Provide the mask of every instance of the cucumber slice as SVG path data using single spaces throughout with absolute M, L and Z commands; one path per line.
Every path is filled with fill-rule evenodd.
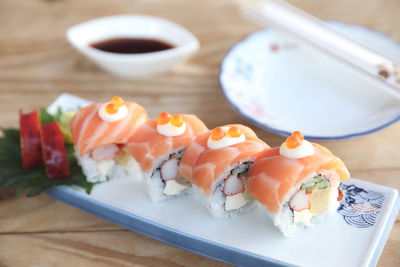
M 169 158 L 172 159 L 172 158 L 181 159 L 183 157 L 184 151 L 183 149 L 182 151 L 172 154 L 171 154 Z
M 316 183 L 313 181 L 309 181 L 311 182 L 308 182 L 302 185 L 300 189 L 310 189 L 314 187 Z
M 246 162 L 239 165 L 239 166 L 232 170 L 231 171 L 231 175 L 245 176 L 246 172 L 247 173 L 250 166 L 251 162 Z
M 300 188 L 301 190 L 305 189 L 307 192 L 311 191 L 315 189 L 327 189 L 330 185 L 330 183 L 326 176 L 320 174 L 318 175 L 317 175 L 311 180 L 306 183 L 303 184 Z
M 317 184 L 318 189 L 327 189 L 330 185 L 330 184 L 328 180 L 325 180 L 321 181 L 321 182 Z

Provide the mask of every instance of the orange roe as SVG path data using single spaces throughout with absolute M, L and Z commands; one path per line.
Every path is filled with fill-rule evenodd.
M 118 107 L 117 108 L 122 106 L 124 105 L 124 101 L 121 97 L 117 96 L 114 96 L 111 100 L 110 102 L 116 106 L 114 107 Z
M 226 133 L 227 136 L 230 137 L 236 138 L 234 137 L 240 137 L 241 133 L 241 132 L 238 127 L 232 126 L 234 127 L 230 127 Z
M 106 105 L 105 109 L 106 113 L 111 114 L 116 114 L 118 112 L 118 108 L 112 103 L 110 103 Z
M 286 146 L 291 149 L 298 147 L 304 139 L 304 137 L 302 133 L 298 131 L 294 131 L 291 136 L 289 136 L 286 140 Z
M 216 127 L 211 133 L 211 138 L 213 141 L 217 141 L 221 139 L 225 136 L 225 134 L 224 130 L 220 127 Z
M 169 123 L 170 119 L 170 116 L 168 112 L 164 112 L 160 113 L 157 119 L 158 126 L 159 125 L 163 125 Z
M 181 127 L 183 124 L 183 119 L 180 115 L 176 114 L 176 115 L 171 116 L 170 121 L 171 124 L 176 127 Z

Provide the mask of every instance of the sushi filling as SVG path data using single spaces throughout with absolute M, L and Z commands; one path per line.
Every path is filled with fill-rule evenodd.
M 183 156 L 184 150 L 179 151 L 179 152 L 171 154 L 168 159 L 163 162 L 160 167 L 153 172 L 151 176 L 153 178 L 159 177 L 161 180 L 164 186 L 163 190 L 163 194 L 168 195 L 177 195 L 185 189 L 192 186 L 189 182 L 178 173 L 178 169 L 180 160 Z
M 331 203 L 337 203 L 336 196 L 332 193 L 330 180 L 326 176 L 321 174 L 317 174 L 310 180 L 302 184 L 299 190 L 293 195 L 288 204 L 288 206 L 292 212 L 292 222 L 295 224 L 300 223 L 308 227 L 311 226 L 311 222 L 312 218 L 322 213 L 330 208 Z
M 76 154 L 79 160 L 80 164 L 88 182 L 95 183 L 103 182 L 108 180 L 114 173 L 118 168 L 123 168 L 123 173 L 119 173 L 121 177 L 124 173 L 128 175 L 137 172 L 137 164 L 130 155 L 129 152 L 122 148 L 122 146 L 114 144 L 105 146 L 99 147 L 93 150 L 93 151 L 82 156 L 80 156 L 76 149 Z M 117 166 L 121 166 L 117 168 Z
M 248 190 L 245 176 L 247 173 L 252 162 L 246 162 L 241 164 L 232 170 L 227 178 L 224 179 L 223 187 L 219 187 L 222 191 L 225 198 L 224 201 L 224 210 L 229 211 L 239 209 L 246 205 L 248 203 L 254 201 L 248 192 Z

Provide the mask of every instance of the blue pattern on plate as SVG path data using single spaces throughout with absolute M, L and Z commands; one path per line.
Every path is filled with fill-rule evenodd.
M 342 184 L 341 183 L 340 188 L 343 194 L 343 198 L 338 209 L 339 214 L 341 214 L 346 222 L 350 225 L 360 228 L 365 228 L 370 227 L 374 225 L 377 217 L 381 211 L 385 197 L 383 193 L 372 191 L 367 190 L 356 186 L 352 184 L 348 185 Z

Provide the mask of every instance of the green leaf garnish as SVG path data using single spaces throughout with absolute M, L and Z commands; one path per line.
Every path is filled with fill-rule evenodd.
M 52 114 L 48 113 L 46 109 L 42 108 L 39 112 L 40 123 L 42 124 L 49 123 L 53 121 L 60 123 L 60 120 L 63 113 L 60 107 L 59 106 L 55 114 Z
M 21 155 L 19 131 L 16 129 L 2 129 L 3 135 L 0 139 L 0 190 L 16 186 L 17 190 L 16 192 L 17 196 L 21 195 L 26 192 L 26 196 L 29 197 L 35 196 L 41 193 L 49 187 L 61 185 L 76 185 L 84 188 L 89 195 L 94 184 L 86 181 L 86 178 L 76 160 L 74 156 L 74 148 L 72 144 L 66 144 L 66 148 L 70 167 L 70 177 L 65 179 L 57 179 L 51 180 L 47 179 L 46 172 L 44 166 L 40 166 L 27 170 L 23 169 Z M 44 123 L 59 119 L 59 112 L 55 115 L 51 115 L 41 109 L 40 116 L 41 122 Z

